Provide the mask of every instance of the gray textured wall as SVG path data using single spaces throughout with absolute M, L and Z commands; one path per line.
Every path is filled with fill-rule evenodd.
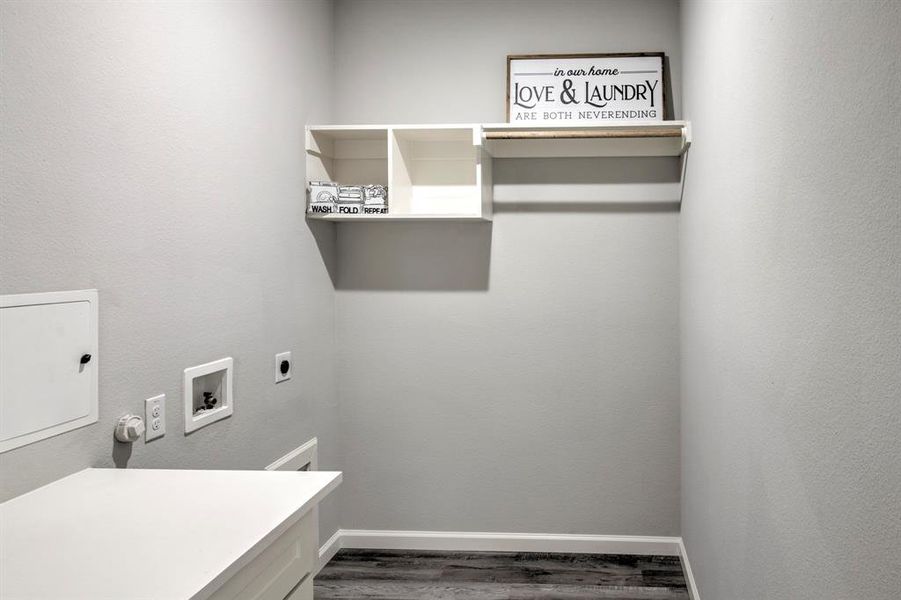
M 100 297 L 100 423 L 0 455 L 0 500 L 89 466 L 169 467 L 257 469 L 318 434 L 322 466 L 338 466 L 336 389 L 333 370 L 333 288 L 317 243 L 304 221 L 303 125 L 328 119 L 332 62 L 332 6 L 327 2 L 161 3 L 4 2 L 0 7 L 2 161 L 0 165 L 0 279 L 3 293 L 99 288 Z M 185 437 L 182 424 L 181 373 L 184 368 L 229 355 L 235 357 L 235 416 Z M 143 412 L 143 399 L 164 391 L 168 395 L 167 436 L 155 442 L 136 442 L 130 455 L 113 449 L 113 423 L 123 412 Z M 274 353 L 292 349 L 296 363 L 293 381 L 274 385 Z M 327 505 L 322 512 L 324 536 L 337 527 L 337 514 Z M 325 231 L 319 241 L 327 258 L 334 254 L 334 242 Z
M 898 58 L 901 54 L 901 4 L 894 2 L 691 2 L 683 7 L 684 103 L 694 131 L 681 224 L 682 299 L 683 533 L 703 598 L 717 600 L 801 600 L 896 599 L 901 588 L 901 466 L 901 169 Z
M 342 528 L 471 530 L 624 534 L 678 534 L 679 528 L 678 297 L 678 164 L 674 159 L 496 161 L 496 218 L 492 224 L 355 224 L 339 227 L 336 319 L 342 440 L 346 457 Z M 427 122 L 504 121 L 505 57 L 507 53 L 644 50 L 664 50 L 679 66 L 678 6 L 671 2 L 339 2 L 336 6 L 336 122 Z

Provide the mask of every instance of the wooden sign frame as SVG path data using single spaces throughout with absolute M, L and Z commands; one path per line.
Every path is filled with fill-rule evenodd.
M 666 57 L 665 52 L 624 52 L 622 53 L 588 53 L 554 54 L 541 53 L 537 54 L 519 54 L 507 55 L 506 62 L 505 118 L 509 124 L 511 114 L 510 110 L 511 66 L 512 61 L 519 60 L 549 60 L 602 58 L 606 59 L 615 58 L 647 57 L 659 58 L 661 63 L 661 98 L 662 104 L 661 121 L 667 120 L 671 114 L 667 89 L 669 82 Z M 569 124 L 578 123 L 574 121 Z

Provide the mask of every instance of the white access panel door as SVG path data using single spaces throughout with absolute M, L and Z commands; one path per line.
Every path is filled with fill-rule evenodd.
M 0 453 L 95 422 L 98 418 L 98 298 L 96 290 L 0 296 Z

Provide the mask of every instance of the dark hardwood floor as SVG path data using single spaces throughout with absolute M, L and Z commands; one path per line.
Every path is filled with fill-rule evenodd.
M 689 599 L 679 558 L 667 556 L 606 555 L 547 553 L 399 551 L 389 550 L 346 550 L 341 551 L 324 567 L 315 580 L 315 600 L 384 599 L 403 600 L 438 599 L 478 600 L 589 599 L 643 600 L 653 599 Z

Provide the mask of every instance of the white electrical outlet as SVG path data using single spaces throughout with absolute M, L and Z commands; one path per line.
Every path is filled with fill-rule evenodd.
M 166 424 L 165 415 L 165 402 L 166 398 L 165 393 L 161 395 L 151 398 L 145 400 L 145 442 L 164 436 Z
M 293 370 L 293 363 L 290 351 L 276 354 L 275 359 L 275 383 L 282 382 L 292 378 Z

